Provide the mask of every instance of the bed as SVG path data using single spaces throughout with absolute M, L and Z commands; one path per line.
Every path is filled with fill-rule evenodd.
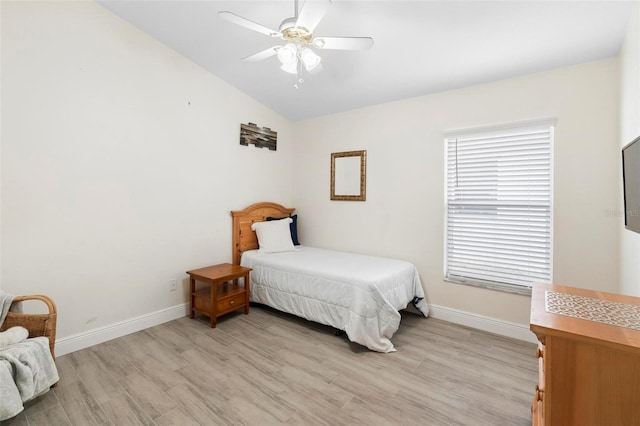
M 293 231 L 291 224 L 294 210 L 269 201 L 251 205 L 243 210 L 231 212 L 233 225 L 233 263 L 252 268 L 250 300 L 294 315 L 344 331 L 350 340 L 377 352 L 394 352 L 395 348 L 390 339 L 399 327 L 401 316 L 399 311 L 411 304 L 426 317 L 428 310 L 419 276 L 414 265 L 405 261 L 330 250 L 293 244 L 297 237 L 291 238 L 284 249 L 274 251 L 269 249 L 265 229 L 283 236 L 282 228 Z

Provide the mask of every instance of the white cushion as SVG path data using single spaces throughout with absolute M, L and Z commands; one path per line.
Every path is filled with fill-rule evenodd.
M 251 229 L 256 232 L 260 250 L 261 252 L 272 253 L 290 251 L 294 251 L 295 247 L 292 242 L 290 228 L 291 218 L 284 218 L 286 219 L 261 222 L 256 222 L 251 225 Z

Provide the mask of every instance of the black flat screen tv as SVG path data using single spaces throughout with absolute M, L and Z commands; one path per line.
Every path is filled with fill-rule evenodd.
M 640 233 L 640 136 L 622 148 L 623 176 L 624 207 L 625 223 L 625 228 L 635 232 Z

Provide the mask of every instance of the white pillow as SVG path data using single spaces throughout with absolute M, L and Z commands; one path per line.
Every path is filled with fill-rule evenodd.
M 286 219 L 261 222 L 256 222 L 251 225 L 251 229 L 256 232 L 259 245 L 261 252 L 270 253 L 282 252 L 295 250 L 291 237 L 290 226 L 292 222 L 292 218 L 284 218 Z

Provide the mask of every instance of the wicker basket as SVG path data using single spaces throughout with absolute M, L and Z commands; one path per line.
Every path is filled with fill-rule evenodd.
M 57 313 L 55 304 L 51 298 L 43 295 L 30 295 L 26 296 L 16 296 L 13 301 L 12 305 L 19 302 L 31 300 L 40 300 L 48 306 L 49 314 L 35 314 L 21 313 L 9 311 L 5 320 L 0 329 L 1 332 L 15 326 L 21 326 L 25 328 L 29 331 L 29 337 L 38 337 L 43 336 L 48 338 L 51 353 L 55 360 L 55 347 L 56 333 Z

